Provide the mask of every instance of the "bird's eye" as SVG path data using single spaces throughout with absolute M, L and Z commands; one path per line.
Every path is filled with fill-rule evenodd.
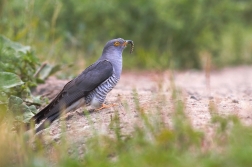
M 119 46 L 120 44 L 120 42 L 116 41 L 115 43 L 114 41 L 114 46 Z

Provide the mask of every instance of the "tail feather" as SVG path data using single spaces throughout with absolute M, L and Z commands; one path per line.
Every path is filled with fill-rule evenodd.
M 35 129 L 35 133 L 37 133 L 46 128 L 56 119 L 59 117 L 60 113 L 57 113 L 49 117 L 45 120 Z
M 56 104 L 55 102 L 57 99 L 52 102 L 38 113 L 31 118 L 31 123 L 27 125 L 27 129 L 35 128 L 30 126 L 32 125 L 30 124 L 39 124 L 42 120 L 46 120 L 37 128 L 36 129 L 36 133 L 44 129 L 49 125 L 56 119 L 64 112 L 68 112 L 79 107 L 84 103 L 84 99 L 81 100 L 83 101 L 75 101 L 83 96 L 82 94 L 77 94 L 75 95 L 66 97 L 59 100 L 58 100 Z
M 32 117 L 31 122 L 35 123 L 33 124 L 39 124 L 42 120 L 46 120 L 37 128 L 36 127 L 36 132 L 38 132 L 46 128 L 47 126 L 45 125 L 50 125 L 53 121 L 59 117 L 62 112 L 63 112 L 69 107 L 77 102 L 85 96 L 89 92 L 83 92 L 76 88 L 75 91 L 76 92 L 68 93 L 63 89 L 58 95 L 57 95 L 55 99 L 54 99 L 43 109 L 38 113 Z M 31 128 L 29 124 L 28 126 L 27 126 L 29 130 Z M 70 81 L 68 84 L 69 84 L 72 82 Z M 66 87 L 65 85 L 64 89 Z

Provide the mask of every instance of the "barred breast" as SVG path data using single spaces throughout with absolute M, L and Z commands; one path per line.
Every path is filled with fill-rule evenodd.
M 104 102 L 107 95 L 111 90 L 115 87 L 119 80 L 115 75 L 113 75 L 106 80 L 94 90 L 85 98 L 85 101 L 87 106 L 91 106 L 94 109 L 100 108 Z

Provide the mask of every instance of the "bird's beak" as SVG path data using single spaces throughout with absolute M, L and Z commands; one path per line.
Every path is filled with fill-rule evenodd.
M 132 46 L 133 42 L 132 40 L 125 40 L 125 43 L 124 41 L 123 46 L 127 46 L 127 45 L 129 42 Z
M 125 42 L 123 44 L 124 47 L 126 47 L 128 43 L 131 44 L 131 49 L 130 53 L 132 53 L 134 48 L 134 44 L 132 40 L 125 40 Z
M 125 48 L 127 46 L 128 42 L 129 41 L 126 41 L 122 44 Z

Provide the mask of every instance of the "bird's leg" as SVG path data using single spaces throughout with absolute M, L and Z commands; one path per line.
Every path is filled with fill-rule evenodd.
M 108 105 L 107 105 L 103 103 L 101 107 L 97 109 L 94 110 L 97 111 L 98 111 L 103 109 L 112 107 L 117 105 L 118 104 L 113 104 L 115 103 Z

